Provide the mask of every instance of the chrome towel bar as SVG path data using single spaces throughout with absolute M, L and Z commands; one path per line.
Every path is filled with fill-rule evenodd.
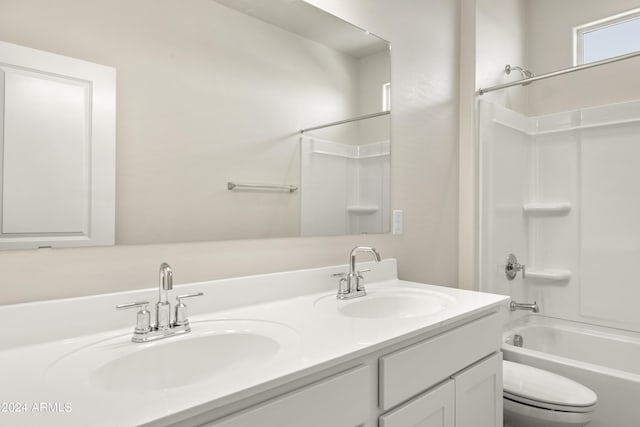
M 238 189 L 243 189 L 266 190 L 284 191 L 292 193 L 297 191 L 299 187 L 292 185 L 263 184 L 253 183 L 243 183 L 227 182 L 227 190 L 232 191 Z

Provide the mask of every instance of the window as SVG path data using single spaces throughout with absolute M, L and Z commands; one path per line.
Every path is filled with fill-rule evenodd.
M 385 83 L 382 87 L 382 111 L 390 111 L 391 109 L 391 83 Z
M 635 52 L 640 51 L 640 8 L 627 12 L 584 25 L 576 28 L 576 46 L 575 65 L 585 64 Z

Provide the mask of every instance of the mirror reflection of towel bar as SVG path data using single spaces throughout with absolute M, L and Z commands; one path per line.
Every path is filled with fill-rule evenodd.
M 373 118 L 390 114 L 391 112 L 390 110 L 386 110 L 380 112 L 369 114 L 338 121 L 325 124 L 308 128 L 302 129 L 300 131 L 301 134 L 307 132 L 324 128 L 362 120 Z
M 230 192 L 236 189 L 246 189 L 263 190 L 267 190 L 284 191 L 292 193 L 298 190 L 298 187 L 293 185 L 284 185 L 268 184 L 246 183 L 240 183 L 228 182 L 227 187 Z

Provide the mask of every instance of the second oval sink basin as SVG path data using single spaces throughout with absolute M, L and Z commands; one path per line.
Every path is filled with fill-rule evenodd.
M 432 315 L 451 307 L 455 302 L 454 298 L 443 293 L 417 289 L 404 288 L 404 289 L 393 288 L 389 289 L 379 289 L 367 290 L 367 296 L 346 300 L 339 300 L 333 295 L 323 297 L 315 301 L 315 306 L 320 309 L 331 312 L 337 312 L 344 316 L 358 318 L 411 318 Z
M 192 333 L 143 344 L 129 342 L 128 337 L 120 336 L 88 346 L 70 353 L 57 361 L 49 368 L 49 381 L 57 382 L 63 377 L 70 378 L 77 377 L 88 387 L 108 392 L 141 392 L 186 386 L 212 378 L 230 377 L 242 370 L 255 369 L 283 358 L 295 348 L 296 334 L 286 326 L 275 323 L 247 320 L 220 320 L 222 321 L 192 322 Z

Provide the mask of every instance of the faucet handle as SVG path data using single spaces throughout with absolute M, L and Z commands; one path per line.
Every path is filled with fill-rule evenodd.
M 139 334 L 143 334 L 147 333 L 151 331 L 150 320 L 150 313 L 147 309 L 148 301 L 141 301 L 130 303 L 117 305 L 115 309 L 120 310 L 134 308 L 140 308 L 137 314 L 137 318 L 136 322 L 135 333 Z
M 177 300 L 179 304 L 182 304 L 182 299 L 188 298 L 195 297 L 203 296 L 205 294 L 202 292 L 197 292 L 199 293 L 188 294 L 176 296 L 176 300 Z
M 143 310 L 146 310 L 146 308 L 149 303 L 148 301 L 142 301 L 140 302 L 136 302 L 124 304 L 120 304 L 116 306 L 116 309 L 119 310 L 133 308 L 139 307 L 143 307 Z
M 182 299 L 203 296 L 204 294 L 202 291 L 197 293 L 181 295 L 177 296 L 176 299 L 178 303 L 175 308 L 175 326 L 187 326 L 189 322 L 187 316 L 187 306 L 183 303 Z
M 339 273 L 335 273 L 331 274 L 331 277 L 339 277 L 343 278 L 347 276 L 347 273 L 343 272 Z M 372 270 L 370 269 L 367 269 L 363 270 L 357 270 L 356 272 L 358 275 L 362 273 L 370 272 Z
M 347 278 L 347 273 L 343 272 L 339 272 L 341 273 L 337 273 L 331 274 L 331 277 L 340 277 L 337 298 L 340 299 L 342 295 L 343 296 L 348 293 Z

